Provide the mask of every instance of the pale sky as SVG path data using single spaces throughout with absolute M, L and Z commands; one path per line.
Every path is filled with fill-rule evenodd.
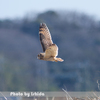
M 94 16 L 100 20 L 100 0 L 0 0 L 0 19 L 11 18 L 15 18 L 20 17 L 18 18 L 22 17 L 29 12 L 43 12 L 49 10 L 63 10 L 76 11 L 81 13 L 85 13 L 89 15 Z

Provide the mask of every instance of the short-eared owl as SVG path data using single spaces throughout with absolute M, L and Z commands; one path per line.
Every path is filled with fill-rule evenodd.
M 38 57 L 37 58 L 41 60 L 52 61 L 58 62 L 59 60 L 60 62 L 65 61 L 63 59 L 55 57 L 58 55 L 58 49 L 57 45 L 53 43 L 49 30 L 45 23 L 41 23 L 40 25 L 39 32 L 40 40 L 43 50 L 44 53 L 42 53 L 38 54 Z

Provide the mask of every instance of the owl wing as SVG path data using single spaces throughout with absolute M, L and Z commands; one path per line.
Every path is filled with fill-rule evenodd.
M 58 48 L 56 44 L 53 44 L 47 48 L 45 52 L 45 57 L 44 55 L 45 58 L 56 57 L 58 54 Z
M 45 23 L 41 23 L 40 25 L 39 32 L 40 40 L 43 50 L 44 53 L 46 49 L 53 44 L 53 42 L 48 28 Z

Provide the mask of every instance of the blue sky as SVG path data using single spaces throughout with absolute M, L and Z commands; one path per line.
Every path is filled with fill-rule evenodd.
M 0 19 L 11 18 L 13 18 L 22 17 L 29 12 L 43 12 L 49 10 L 64 10 L 68 11 L 67 10 L 80 12 L 81 13 L 85 13 L 89 15 L 93 16 L 99 19 L 100 19 L 100 0 L 0 0 Z

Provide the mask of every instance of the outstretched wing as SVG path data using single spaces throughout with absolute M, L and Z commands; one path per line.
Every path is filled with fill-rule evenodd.
M 45 58 L 56 57 L 58 54 L 58 48 L 56 44 L 53 44 L 47 48 L 45 52 L 45 57 L 44 55 Z
M 40 40 L 43 50 L 44 53 L 46 49 L 53 44 L 53 42 L 48 28 L 45 23 L 41 23 L 40 25 L 39 32 Z

